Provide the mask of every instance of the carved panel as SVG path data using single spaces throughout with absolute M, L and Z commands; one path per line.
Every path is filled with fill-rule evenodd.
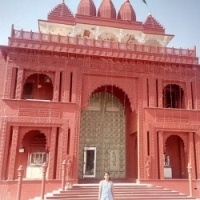
M 31 108 L 33 109 L 29 108 L 20 108 L 19 110 L 19 114 L 17 115 L 21 116 L 25 116 L 38 117 L 50 117 L 48 118 L 54 117 L 56 118 L 60 116 L 60 110 L 58 109 L 43 109 Z

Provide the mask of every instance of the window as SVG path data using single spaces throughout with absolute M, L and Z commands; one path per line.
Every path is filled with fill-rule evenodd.
M 30 156 L 29 164 L 32 165 L 43 165 L 43 163 L 48 161 L 48 154 L 44 152 L 33 152 L 35 153 L 31 153 Z

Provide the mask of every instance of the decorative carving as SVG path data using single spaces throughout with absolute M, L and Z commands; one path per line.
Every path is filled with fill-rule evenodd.
M 24 116 L 39 117 L 46 117 L 53 118 L 51 117 L 56 118 L 57 116 L 57 119 L 60 115 L 60 110 L 58 109 L 41 109 L 31 108 L 33 109 L 27 108 L 20 108 L 19 111 L 19 116 Z
M 151 157 L 150 156 L 146 156 L 145 168 L 146 174 L 146 178 L 149 179 L 151 175 Z

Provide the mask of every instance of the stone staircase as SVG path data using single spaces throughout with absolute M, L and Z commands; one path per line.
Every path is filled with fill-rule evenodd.
M 186 195 L 179 192 L 170 190 L 160 186 L 155 186 L 148 184 L 140 184 L 116 183 L 115 185 L 114 183 L 114 188 L 115 200 L 144 200 L 142 199 L 151 200 L 166 200 L 164 199 L 173 200 L 177 200 L 197 199 Z M 47 193 L 44 200 L 97 200 L 98 198 L 98 184 L 75 184 L 74 183 L 73 188 L 67 189 L 64 191 L 58 190 L 51 193 Z M 41 198 L 37 197 L 29 200 L 38 200 Z

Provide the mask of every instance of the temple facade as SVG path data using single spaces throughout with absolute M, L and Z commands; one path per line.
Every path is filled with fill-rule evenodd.
M 102 178 L 105 171 L 109 171 L 114 180 L 124 182 L 153 183 L 188 193 L 188 172 L 190 168 L 193 182 L 193 193 L 198 196 L 197 188 L 200 187 L 200 127 L 200 67 L 195 47 L 191 49 L 179 49 L 167 47 L 174 35 L 165 33 L 164 27 L 150 13 L 144 22 L 137 21 L 135 11 L 129 0 L 125 1 L 117 12 L 112 0 L 103 0 L 98 9 L 92 0 L 80 0 L 76 15 L 72 13 L 64 1 L 57 5 L 48 14 L 46 20 L 38 20 L 39 32 L 16 30 L 13 25 L 7 46 L 0 45 L 0 81 L 1 87 L 0 96 L 0 189 L 5 191 L 10 189 L 4 185 L 10 183 L 18 178 L 17 170 L 20 165 L 24 168 L 23 178 L 25 183 L 34 185 L 42 176 L 42 163 L 47 162 L 47 181 L 51 181 L 51 189 L 58 188 L 57 181 L 61 179 L 62 161 L 67 160 L 67 172 L 68 178 L 72 183 L 87 182 L 93 182 Z M 171 181 L 176 181 L 178 185 L 173 185 Z

